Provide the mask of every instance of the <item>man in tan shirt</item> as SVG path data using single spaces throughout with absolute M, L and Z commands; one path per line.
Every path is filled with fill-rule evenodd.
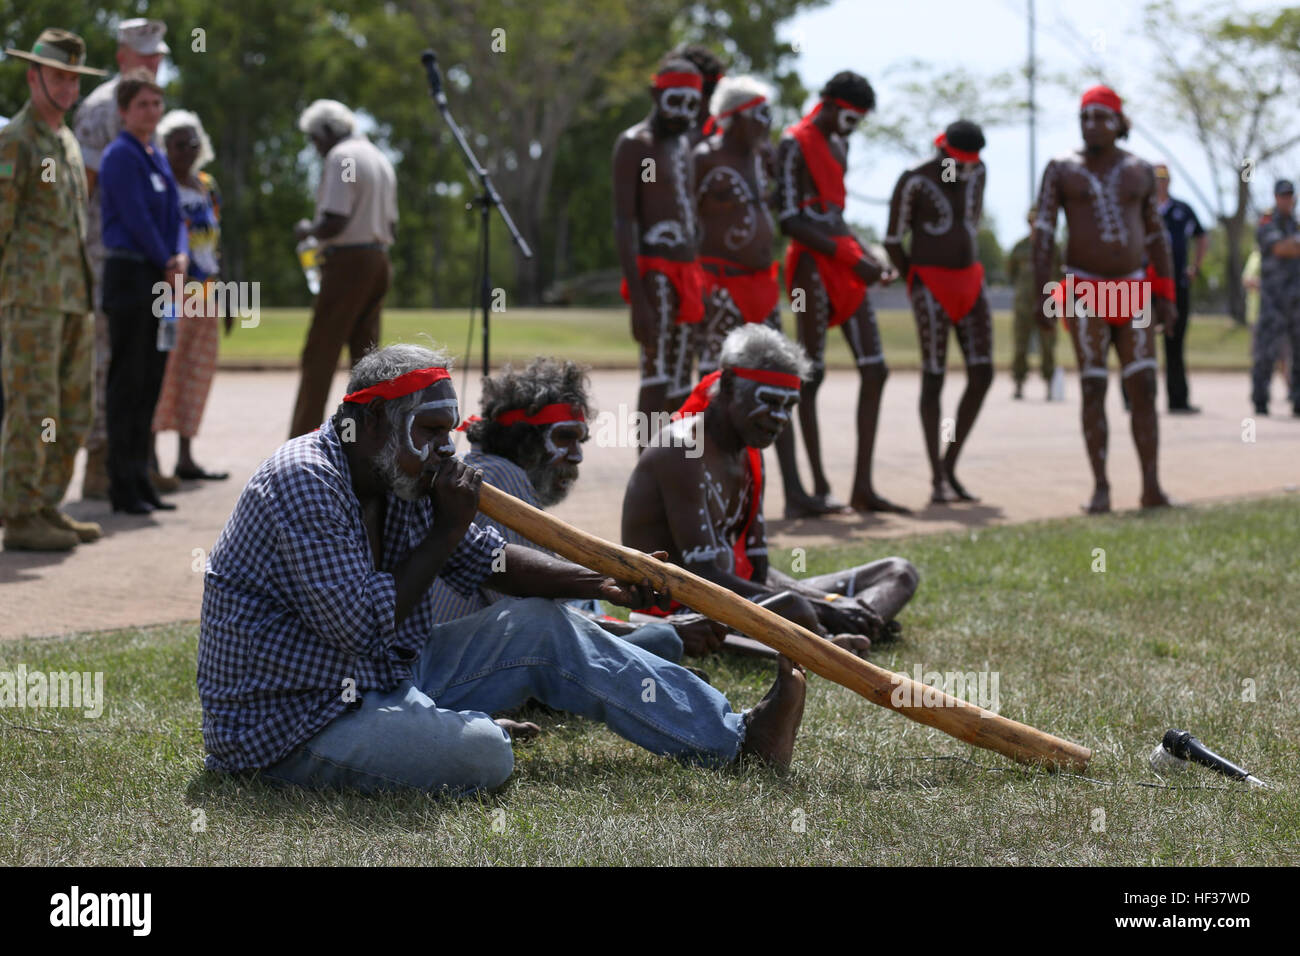
M 321 283 L 301 360 L 301 377 L 289 437 L 311 432 L 323 422 L 329 388 L 344 342 L 348 345 L 351 366 L 379 344 L 381 304 L 390 284 L 391 272 L 386 250 L 395 239 L 397 214 L 395 171 L 384 154 L 356 129 L 355 116 L 345 105 L 333 100 L 314 101 L 301 115 L 298 127 L 309 136 L 324 161 L 316 198 L 316 220 L 301 220 L 294 229 L 297 240 L 312 236 L 320 243 Z

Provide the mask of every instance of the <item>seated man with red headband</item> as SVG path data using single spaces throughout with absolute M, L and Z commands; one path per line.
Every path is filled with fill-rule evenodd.
M 460 418 L 446 355 L 411 344 L 376 349 L 355 365 L 343 404 L 321 428 L 283 444 L 252 476 L 210 555 L 205 574 L 197 669 L 208 770 L 256 773 L 266 779 L 313 788 L 347 787 L 366 791 L 405 787 L 459 794 L 502 784 L 513 770 L 510 726 L 487 717 L 534 698 L 551 707 L 589 717 L 650 751 L 707 766 L 727 765 L 744 752 L 780 767 L 788 766 L 803 707 L 804 677 L 784 658 L 771 694 L 746 713 L 734 712 L 725 697 L 688 671 L 615 637 L 552 599 L 591 597 L 630 607 L 669 600 L 643 583 L 620 582 L 532 549 L 507 544 L 496 531 L 473 524 L 483 473 L 455 459 L 452 433 Z M 484 585 L 525 600 L 505 600 L 469 617 L 436 624 L 430 585 L 437 576 L 465 595 Z M 504 571 L 493 571 L 494 555 L 505 554 Z
M 577 480 L 589 431 L 588 381 L 584 370 L 574 362 L 539 357 L 520 370 L 507 365 L 501 374 L 483 379 L 479 416 L 471 416 L 458 430 L 466 432 L 473 448 L 461 457 L 465 464 L 480 469 L 487 483 L 537 508 L 545 509 L 565 499 Z M 672 662 L 681 661 L 684 639 L 691 642 L 693 650 L 713 635 L 711 627 L 683 628 L 682 634 L 662 620 L 637 626 L 606 615 L 599 601 L 574 601 L 569 604 L 597 621 L 604 629 Z M 433 584 L 438 622 L 472 614 L 501 598 L 500 593 L 478 590 L 465 597 L 440 579 Z M 473 520 L 478 527 L 496 529 L 508 543 L 536 549 L 540 546 L 480 512 Z
M 798 580 L 769 566 L 763 512 L 763 452 L 789 424 L 800 397 L 800 386 L 812 370 L 802 347 L 763 325 L 745 325 L 731 332 L 723 344 L 720 369 L 703 380 L 668 428 L 693 432 L 690 445 L 661 441 L 641 455 L 623 498 L 622 540 L 627 546 L 668 552 L 672 561 L 854 651 L 865 652 L 873 640 L 898 633 L 895 618 L 914 593 L 920 578 L 911 562 L 893 556 L 839 572 Z M 699 453 L 688 457 L 687 447 Z

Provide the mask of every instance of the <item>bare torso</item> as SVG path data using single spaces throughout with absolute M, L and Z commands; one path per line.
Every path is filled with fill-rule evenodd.
M 932 265 L 950 268 L 965 268 L 978 258 L 977 230 L 981 214 L 986 169 L 982 163 L 975 166 L 966 178 L 959 178 L 955 166 L 950 166 L 946 178 L 943 158 L 937 156 L 903 173 L 898 182 L 892 198 L 886 248 L 897 247 L 900 251 L 903 233 L 911 231 L 911 243 L 906 264 Z M 894 255 L 896 265 L 900 257 Z
M 777 217 L 781 222 L 800 216 L 811 224 L 833 236 L 850 234 L 850 230 L 843 217 L 843 209 L 831 204 L 815 201 L 818 191 L 805 162 L 798 142 L 787 132 L 781 139 L 777 152 L 777 177 L 776 193 Z M 831 153 L 843 172 L 847 167 L 847 147 L 841 136 L 831 134 L 827 139 Z
M 1143 204 L 1153 193 L 1154 178 L 1151 165 L 1130 153 L 1116 149 L 1117 157 L 1102 161 L 1079 151 L 1054 159 L 1045 173 L 1040 211 L 1051 213 L 1054 223 L 1056 208 L 1064 209 L 1069 235 L 1065 264 L 1105 276 L 1123 276 L 1141 269 L 1147 257 Z
M 775 227 L 767 205 L 768 181 L 761 153 L 756 150 L 744 153 L 728 149 L 723 137 L 716 137 L 700 144 L 695 151 L 695 170 L 702 234 L 700 255 L 729 260 L 750 269 L 760 269 L 770 265 Z
M 635 161 L 634 182 L 618 181 L 615 189 L 634 189 L 636 216 L 640 255 L 658 257 L 679 261 L 693 261 L 697 255 L 698 229 L 694 199 L 694 183 L 689 141 L 685 135 L 660 139 L 653 135 L 648 122 L 643 121 L 622 134 L 616 147 L 616 165 L 624 151 L 631 151 Z

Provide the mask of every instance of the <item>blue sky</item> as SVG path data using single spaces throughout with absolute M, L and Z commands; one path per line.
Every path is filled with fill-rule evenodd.
M 839 69 L 853 69 L 871 80 L 881 103 L 890 96 L 890 80 L 883 77 L 889 65 L 916 58 L 945 67 L 962 67 L 980 76 L 1021 68 L 1027 59 L 1027 0 L 835 0 L 830 5 L 797 15 L 780 32 L 785 39 L 799 39 L 798 69 L 806 87 L 814 91 Z M 1153 161 L 1172 156 L 1187 169 L 1186 177 L 1173 170 L 1172 194 L 1192 204 L 1203 222 L 1211 221 L 1210 211 L 1182 181 L 1190 176 L 1212 197 L 1208 167 L 1199 144 L 1161 113 L 1147 65 L 1155 62 L 1155 51 L 1142 32 L 1141 4 L 1119 0 L 1036 0 L 1038 72 L 1067 72 L 1097 60 L 1125 102 L 1126 112 L 1158 138 L 1165 151 L 1136 131 L 1127 139 L 1127 149 Z M 1029 202 L 1028 130 L 1025 124 L 990 129 L 982 156 L 988 168 L 985 204 L 1005 248 L 1025 233 L 1024 218 Z M 1048 158 L 1078 146 L 1077 95 L 1092 82 L 1081 78 L 1078 92 L 1070 94 L 1040 83 L 1038 94 L 1037 164 L 1039 173 Z M 888 197 L 899 174 L 912 160 L 903 155 L 874 150 L 870 156 L 861 145 L 850 153 L 849 191 L 872 197 Z M 849 199 L 848 217 L 855 222 L 872 224 L 883 235 L 887 209 Z M 1300 165 L 1295 157 L 1257 176 L 1256 199 L 1264 202 L 1274 175 L 1300 176 Z M 1235 11 L 1275 9 L 1278 4 L 1249 0 L 1234 0 Z M 1200 0 L 1181 0 L 1179 8 L 1205 9 Z M 1224 5 L 1213 5 L 1213 12 L 1226 13 Z

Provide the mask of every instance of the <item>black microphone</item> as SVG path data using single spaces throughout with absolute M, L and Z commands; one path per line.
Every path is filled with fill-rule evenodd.
M 1188 732 L 1174 729 L 1165 732 L 1162 742 L 1163 749 L 1173 756 L 1183 760 L 1190 760 L 1223 775 L 1234 779 L 1243 780 L 1256 786 L 1267 787 L 1267 785 L 1244 769 L 1210 750 Z
M 446 100 L 442 87 L 442 78 L 437 65 L 437 55 L 430 49 L 426 49 L 421 56 L 421 60 L 425 67 L 431 94 L 440 105 L 445 105 Z

